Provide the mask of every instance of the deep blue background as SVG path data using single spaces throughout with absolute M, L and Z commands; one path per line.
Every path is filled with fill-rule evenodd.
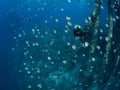
M 15 43 L 12 42 L 11 35 L 11 31 L 9 31 L 9 29 L 6 24 L 6 14 L 9 9 L 15 6 L 15 2 L 14 1 L 16 0 L 0 0 L 0 90 L 12 90 L 14 89 L 16 85 L 14 84 L 16 84 L 14 79 L 11 74 L 11 71 L 12 73 L 14 66 L 15 68 L 14 63 L 14 61 L 12 59 L 12 55 L 10 55 L 10 48 L 13 46 L 11 45 Z

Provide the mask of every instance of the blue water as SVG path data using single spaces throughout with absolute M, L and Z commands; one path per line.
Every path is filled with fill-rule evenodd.
M 10 48 L 11 48 L 13 43 L 11 37 L 11 31 L 9 31 L 9 29 L 6 24 L 6 19 L 7 15 L 6 14 L 13 5 L 10 4 L 12 4 L 11 0 L 1 0 L 0 3 L 0 14 L 1 12 L 0 17 L 0 30 L 1 28 L 0 33 L 0 43 L 1 41 L 0 46 L 0 90 L 9 90 L 11 87 L 11 90 L 14 88 L 15 88 L 16 83 L 15 82 L 14 77 L 10 77 L 12 76 L 11 73 L 12 71 L 13 73 L 13 68 L 15 67 L 14 62 L 12 59 L 12 55 L 10 55 Z
M 106 38 L 109 31 L 109 26 L 107 27 L 109 15 L 108 11 L 107 2 L 103 0 L 101 7 L 103 6 L 104 9 L 100 11 L 99 15 L 100 17 L 100 21 L 98 31 L 98 36 L 93 38 L 92 36 L 94 32 L 94 27 L 89 31 L 88 38 L 82 41 L 81 39 L 75 39 L 75 36 L 73 34 L 73 30 L 75 25 L 81 25 L 83 30 L 86 24 L 86 18 L 90 17 L 95 7 L 94 0 L 75 0 L 69 3 L 69 0 L 1 0 L 0 3 L 0 63 L 0 90 L 120 90 L 120 60 L 118 59 L 120 55 L 119 49 L 120 40 L 119 33 L 119 25 L 117 25 L 120 21 L 116 19 L 116 22 L 114 22 L 113 33 L 112 32 L 113 37 L 111 40 L 110 47 L 108 51 L 109 54 L 107 58 L 109 62 L 104 62 L 106 53 L 106 45 L 108 45 Z M 93 45 L 94 38 L 97 38 L 97 41 L 95 43 L 95 50 L 93 54 L 91 54 L 91 47 L 89 47 Z M 113 17 L 116 18 L 115 11 Z M 103 33 L 101 33 L 100 29 L 103 29 Z M 85 44 L 88 43 L 88 46 L 84 47 Z M 93 62 L 88 62 L 91 58 Z M 93 71 L 91 73 L 91 67 L 93 67 Z M 68 20 L 66 19 L 67 17 L 72 19 Z M 102 36 L 102 40 L 98 39 Z M 70 22 L 73 25 L 69 25 Z M 114 40 L 114 44 L 112 44 Z

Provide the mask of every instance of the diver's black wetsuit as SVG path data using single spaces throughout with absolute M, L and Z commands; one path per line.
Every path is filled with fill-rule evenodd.
M 82 38 L 87 36 L 87 33 L 83 31 L 82 30 L 81 28 L 77 27 L 74 29 L 73 30 L 74 36 L 77 37 Z

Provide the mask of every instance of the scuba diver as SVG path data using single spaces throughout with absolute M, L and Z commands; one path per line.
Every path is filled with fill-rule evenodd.
M 75 24 L 73 31 L 75 37 L 84 39 L 87 35 L 87 32 L 83 31 L 81 27 L 82 26 L 76 25 Z

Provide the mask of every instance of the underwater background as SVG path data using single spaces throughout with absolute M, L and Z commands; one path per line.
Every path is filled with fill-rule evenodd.
M 0 3 L 0 90 L 120 90 L 120 17 L 120 0 L 1 0 Z M 76 26 L 80 27 L 78 31 L 78 36 L 75 34 Z M 80 31 L 86 34 L 81 34 Z

